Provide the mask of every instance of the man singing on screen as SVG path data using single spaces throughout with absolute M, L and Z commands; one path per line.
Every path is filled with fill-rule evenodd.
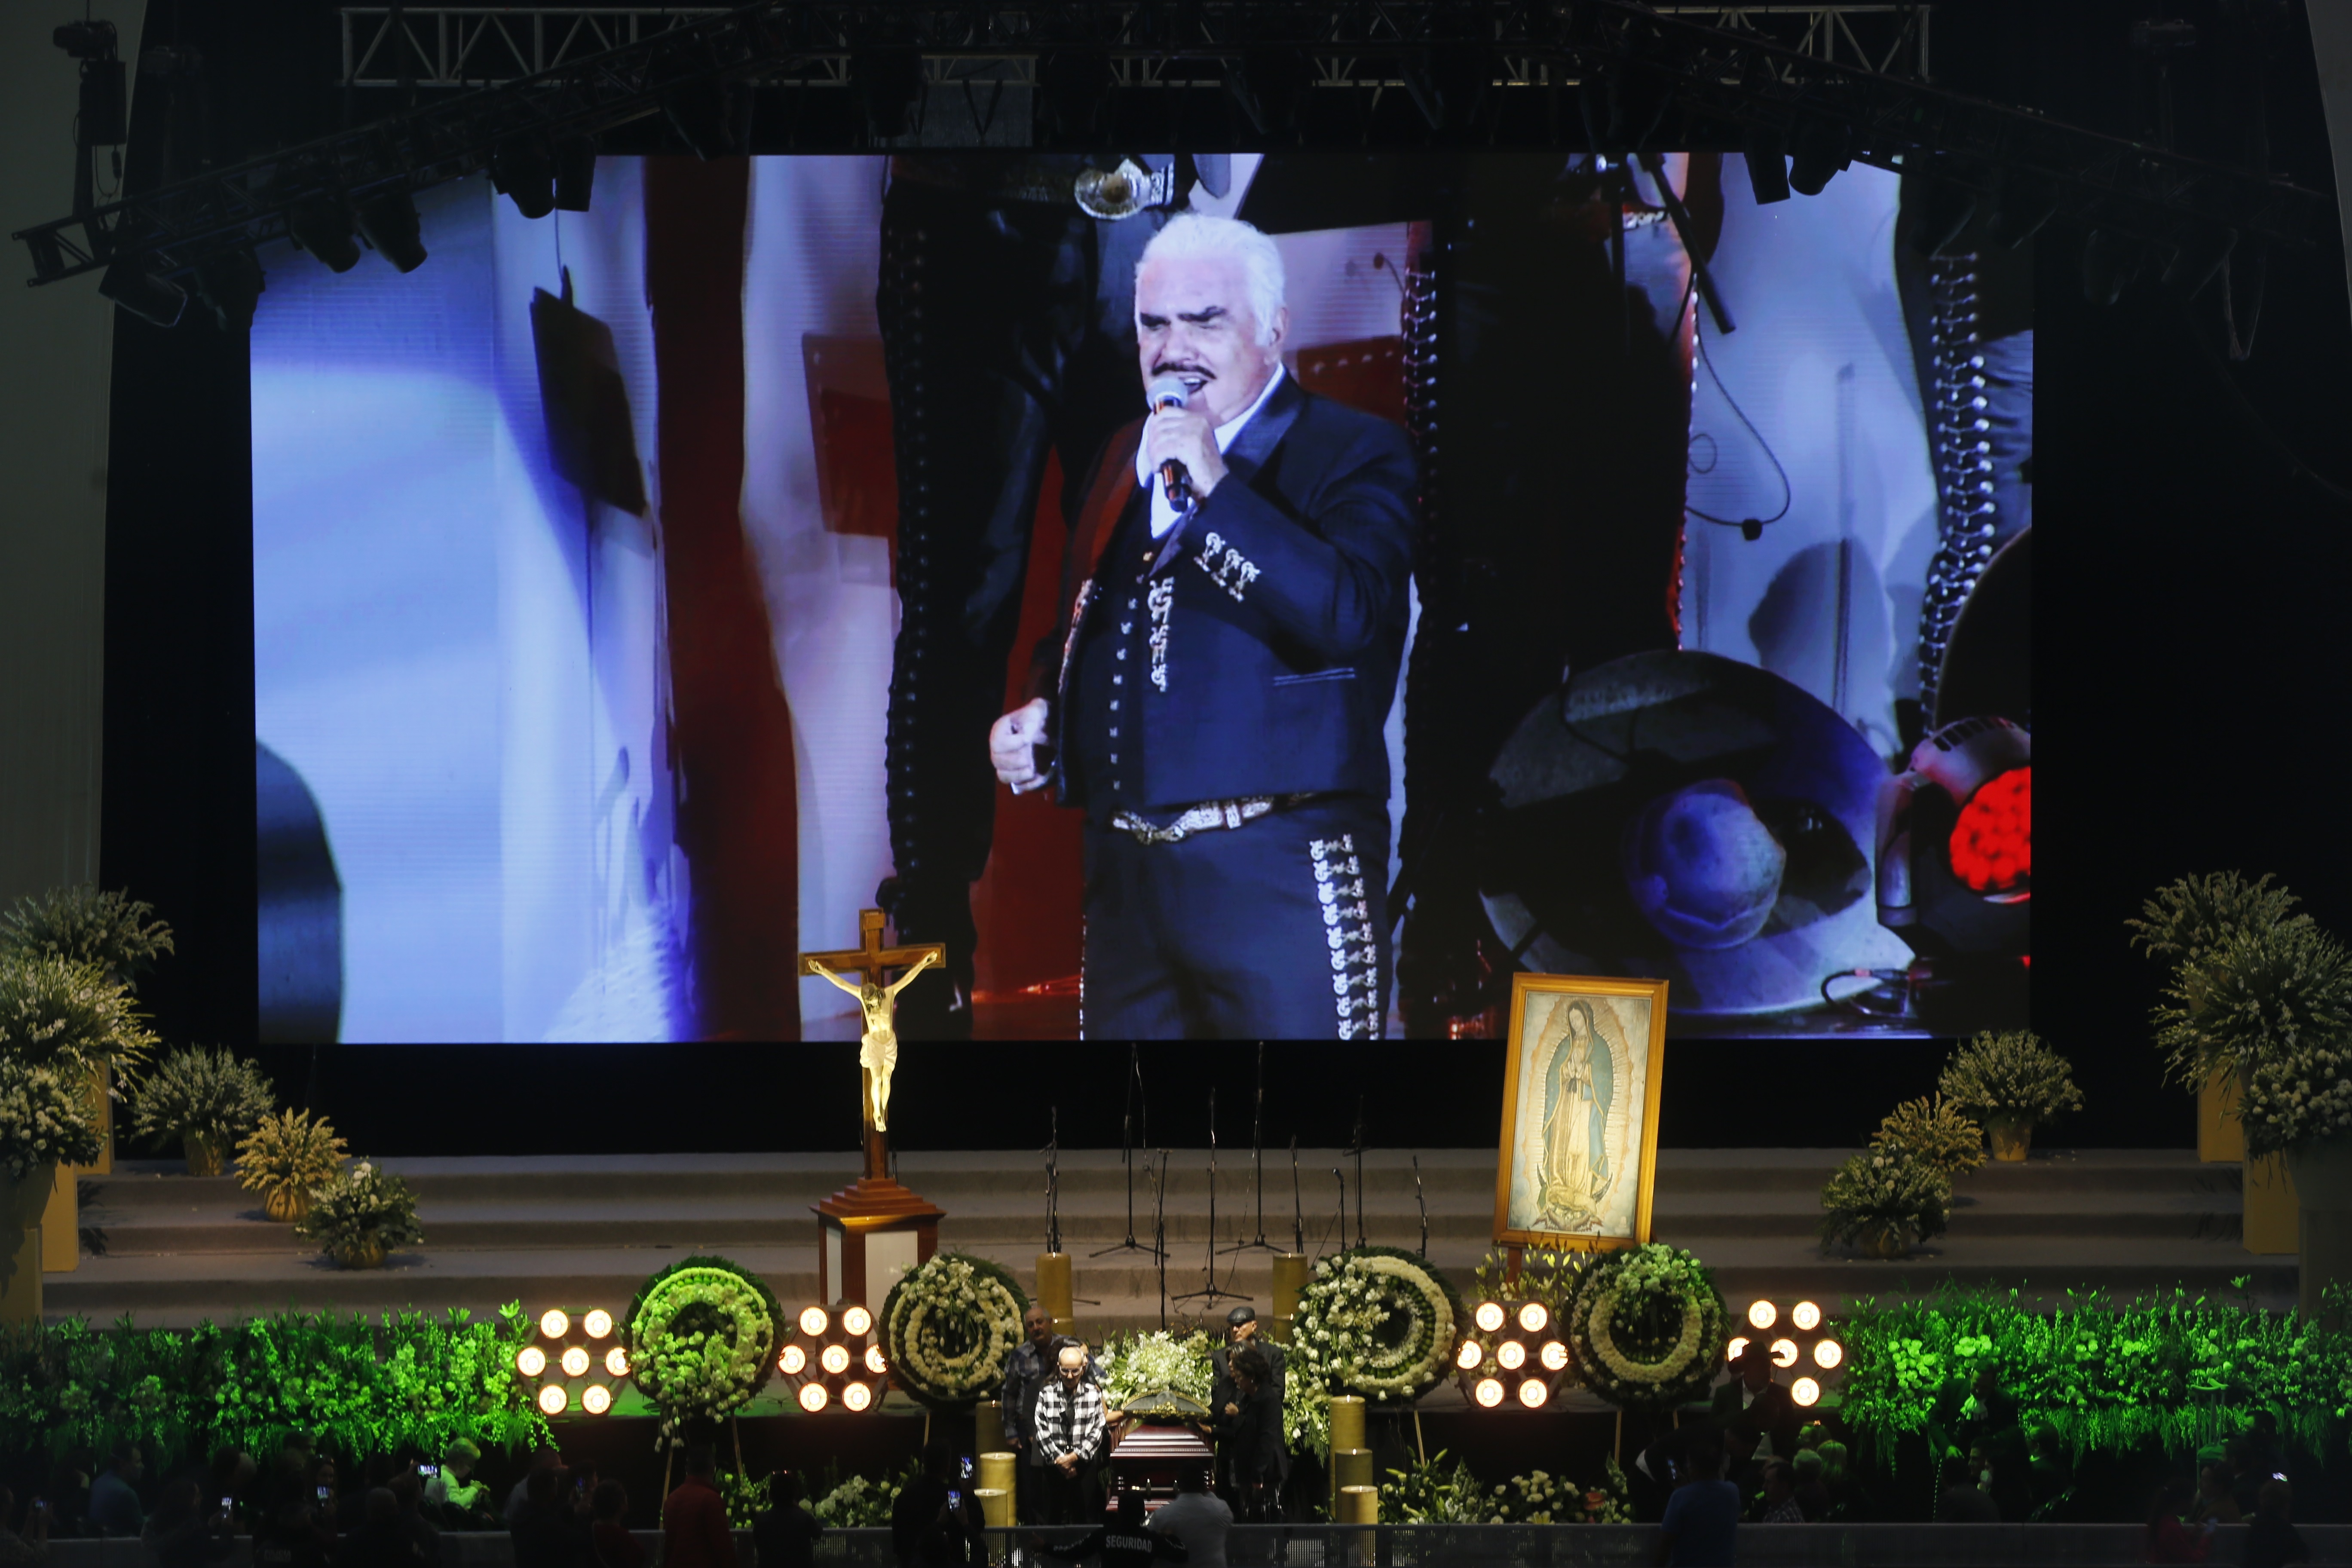
M 1282 259 L 1269 237 L 1236 220 L 1186 215 L 1172 218 L 1142 252 L 1134 300 L 1141 384 L 1153 413 L 1119 432 L 1096 468 L 1071 552 L 1062 625 L 1040 655 L 1029 703 L 997 721 L 989 740 L 994 771 L 1016 794 L 1053 784 L 1060 800 L 1087 813 L 1083 1030 L 1088 1037 L 1379 1037 L 1387 979 L 1388 763 L 1383 730 L 1405 638 L 1417 476 L 1404 432 L 1386 421 L 1307 393 L 1284 373 L 1281 353 L 1288 324 Z

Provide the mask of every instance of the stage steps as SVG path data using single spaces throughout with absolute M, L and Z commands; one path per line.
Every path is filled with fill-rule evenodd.
M 762 1273 L 787 1303 L 816 1293 L 814 1203 L 856 1177 L 854 1156 L 843 1155 L 611 1156 L 386 1160 L 417 1191 L 427 1246 L 377 1272 L 340 1271 L 260 1214 L 257 1199 L 227 1178 L 188 1178 L 172 1163 L 131 1163 L 86 1184 L 82 1226 L 105 1252 L 45 1281 L 48 1312 L 180 1324 L 287 1306 L 492 1310 L 500 1301 L 621 1308 L 647 1273 L 694 1250 L 721 1250 Z M 1892 1263 L 1820 1254 L 1818 1191 L 1843 1151 L 1664 1150 L 1657 1159 L 1654 1235 L 1701 1255 L 1730 1297 L 1891 1298 L 1924 1294 L 1949 1277 L 2061 1295 L 2068 1288 L 2230 1289 L 2239 1277 L 2266 1303 L 2292 1299 L 2294 1258 L 2252 1257 L 2240 1244 L 2238 1166 L 2199 1164 L 2188 1151 L 2047 1151 L 2022 1165 L 1990 1166 L 1962 1181 L 1950 1233 L 1915 1258 Z M 907 1153 L 898 1176 L 949 1210 L 941 1245 L 999 1259 L 1028 1283 L 1045 1230 L 1043 1162 L 1033 1153 Z M 1060 1216 L 1064 1247 L 1076 1255 L 1081 1321 L 1092 1327 L 1160 1321 L 1161 1277 L 1148 1257 L 1089 1257 L 1128 1235 L 1127 1178 L 1118 1151 L 1066 1151 L 1060 1159 Z M 1431 1258 L 1463 1287 L 1490 1244 L 1496 1178 L 1491 1150 L 1440 1150 L 1419 1153 Z M 1207 1152 L 1171 1153 L 1167 1178 L 1168 1292 L 1175 1297 L 1202 1289 L 1210 1242 Z M 1410 1153 L 1382 1149 L 1363 1157 L 1363 1229 L 1369 1240 L 1412 1248 L 1422 1238 Z M 1333 1150 L 1299 1154 L 1308 1251 L 1336 1249 L 1340 1167 L 1347 1180 L 1347 1239 L 1358 1230 L 1355 1162 Z M 1255 1238 L 1259 1223 L 1247 1152 L 1219 1155 L 1215 1244 Z M 1268 1253 L 1220 1253 L 1216 1282 L 1265 1308 L 1272 1300 Z M 1288 1151 L 1267 1157 L 1265 1236 L 1280 1246 L 1293 1235 Z M 1152 1234 L 1151 1184 L 1138 1175 L 1135 1222 L 1139 1240 Z

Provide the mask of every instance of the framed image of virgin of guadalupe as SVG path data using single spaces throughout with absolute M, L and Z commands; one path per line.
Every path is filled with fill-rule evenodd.
M 1603 1248 L 1646 1244 L 1650 1239 L 1660 1082 L 1668 982 L 1521 973 L 1514 976 L 1499 1153 L 1495 1240 L 1505 1245 Z

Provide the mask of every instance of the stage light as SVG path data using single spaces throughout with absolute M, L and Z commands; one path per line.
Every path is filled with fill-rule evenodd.
M 421 241 L 421 223 L 411 195 L 404 187 L 396 185 L 378 192 L 359 204 L 356 214 L 358 227 L 373 247 L 401 273 L 413 272 L 425 261 L 428 253 Z
M 597 155 L 596 142 L 584 135 L 560 140 L 555 148 L 554 205 L 558 211 L 589 212 Z
M 493 148 L 488 163 L 494 189 L 511 199 L 521 216 L 531 221 L 546 216 L 554 207 L 555 161 L 550 146 L 535 136 L 521 136 Z
M 565 1350 L 561 1359 L 561 1366 L 567 1376 L 576 1378 L 585 1375 L 590 1366 L 590 1356 L 583 1347 L 575 1345 Z
M 595 1309 L 587 1313 L 583 1320 L 583 1326 L 587 1335 L 593 1339 L 602 1339 L 611 1332 L 614 1325 L 610 1313 L 601 1309 Z
M 1843 1363 L 1843 1348 L 1835 1340 L 1824 1339 L 1816 1342 L 1812 1348 L 1812 1356 L 1816 1365 L 1825 1371 L 1833 1370 Z
M 781 1352 L 779 1357 L 779 1370 L 787 1375 L 799 1375 L 807 1365 L 807 1355 L 803 1349 L 797 1345 L 786 1345 Z
M 569 1331 L 570 1319 L 566 1312 L 559 1309 L 551 1309 L 542 1314 L 539 1324 L 541 1331 L 547 1338 L 560 1340 Z
M 1747 1315 L 1749 1325 L 1759 1331 L 1771 1329 L 1778 1321 L 1778 1309 L 1769 1300 L 1759 1300 L 1751 1303 Z
M 830 1325 L 830 1316 L 823 1307 L 812 1305 L 803 1309 L 797 1319 L 802 1332 L 813 1338 L 824 1335 Z
M 861 1382 L 849 1384 L 844 1391 L 842 1397 L 844 1406 L 852 1413 L 862 1412 L 869 1408 L 873 1402 L 873 1392 L 866 1384 Z
M 888 1368 L 887 1359 L 881 1345 L 868 1345 L 864 1355 L 864 1363 L 868 1372 L 877 1377 L 887 1375 Z
M 822 1383 L 810 1382 L 803 1384 L 798 1392 L 798 1401 L 803 1410 L 812 1414 L 824 1411 L 831 1396 Z
M 1790 1395 L 1793 1402 L 1801 1407 L 1810 1407 L 1817 1403 L 1821 1395 L 1820 1384 L 1811 1377 L 1801 1377 L 1794 1381 L 1790 1388 Z
M 602 1415 L 609 1411 L 613 1403 L 613 1394 L 610 1388 L 601 1384 L 592 1384 L 583 1391 L 582 1397 L 583 1409 L 592 1415 Z
M 1517 1341 L 1507 1341 L 1496 1348 L 1496 1359 L 1499 1365 L 1506 1370 L 1516 1371 L 1525 1364 L 1527 1358 L 1526 1347 Z
M 1819 195 L 1833 176 L 1850 163 L 1848 129 L 1842 121 L 1809 117 L 1798 127 L 1793 141 L 1788 175 L 1789 185 L 1797 193 L 1811 196 Z
M 1818 1328 L 1822 1321 L 1822 1312 L 1818 1304 L 1811 1300 L 1801 1300 L 1791 1309 L 1790 1321 L 1792 1326 L 1801 1331 L 1811 1331 Z
M 1548 1310 L 1540 1303 L 1531 1302 L 1522 1306 L 1518 1313 L 1518 1324 L 1521 1331 L 1529 1334 L 1541 1333 L 1547 1327 L 1549 1321 Z
M 2137 237 L 2109 229 L 2094 229 L 2086 238 L 2083 259 L 2084 293 L 2088 303 L 2111 307 L 2137 278 L 2146 245 Z
M 1493 1409 L 1501 1404 L 1505 1396 L 1504 1385 L 1498 1379 L 1489 1378 L 1481 1379 L 1475 1386 L 1474 1394 L 1476 1401 L 1482 1407 Z
M 1779 127 L 1759 126 L 1750 129 L 1746 139 L 1744 155 L 1754 201 L 1759 206 L 1787 200 L 1791 193 L 1788 175 L 1786 138 Z
M 210 307 L 221 330 L 243 332 L 251 327 L 259 295 L 265 290 L 266 281 L 261 266 L 251 251 L 239 250 L 215 254 L 199 262 L 196 270 L 197 294 Z
M 623 1346 L 615 1345 L 607 1352 L 604 1362 L 608 1374 L 616 1378 L 626 1378 L 629 1374 L 629 1363 L 626 1351 Z
M 186 291 L 169 279 L 149 270 L 140 258 L 127 258 L 111 264 L 101 276 L 98 291 L 123 310 L 161 328 L 176 326 L 186 308 Z
M 1798 1348 L 1793 1341 L 1781 1337 L 1772 1342 L 1769 1354 L 1774 1364 L 1784 1369 L 1795 1364 L 1799 1355 Z
M 1501 1330 L 1506 1321 L 1506 1312 L 1501 1303 L 1493 1301 L 1483 1301 L 1475 1309 L 1474 1321 L 1482 1331 L 1492 1333 Z
M 296 205 L 289 216 L 289 235 L 298 247 L 310 253 L 334 273 L 347 272 L 360 261 L 362 250 L 354 234 L 347 210 L 339 199 L 320 196 Z
M 662 110 L 681 142 L 698 159 L 706 161 L 736 155 L 738 150 L 732 105 L 726 87 L 716 79 L 703 78 L 680 84 L 664 94 Z
M 552 1383 L 543 1385 L 537 1396 L 538 1406 L 544 1415 L 551 1416 L 564 1414 L 569 1403 L 569 1395 L 564 1384 Z
M 1475 1340 L 1465 1340 L 1457 1351 L 1456 1359 L 1457 1367 L 1464 1371 L 1475 1371 L 1484 1359 L 1484 1350 Z
M 547 1363 L 547 1358 L 543 1351 L 534 1345 L 523 1349 L 516 1357 L 516 1366 L 520 1374 L 528 1378 L 537 1378 L 544 1373 Z
M 873 1324 L 872 1314 L 861 1305 L 851 1305 L 841 1312 L 840 1322 L 844 1332 L 853 1337 L 865 1335 L 871 1331 Z
M 1549 1384 L 1543 1380 L 1531 1378 L 1519 1384 L 1517 1392 L 1519 1400 L 1524 1406 L 1530 1409 L 1538 1408 L 1547 1402 L 1549 1392 Z
M 2004 773 L 1980 786 L 1962 808 L 1949 837 L 1948 849 L 1954 874 L 1973 892 L 1996 895 L 2011 892 L 2031 879 L 2032 826 L 2031 765 Z
M 1570 1352 L 1564 1342 L 1556 1340 L 1546 1342 L 1541 1348 L 1538 1358 L 1541 1364 L 1546 1370 L 1556 1373 L 1565 1370 L 1570 1363 Z
M 1725 1358 L 1727 1363 L 1734 1362 L 1743 1353 L 1750 1342 L 1744 1336 L 1734 1336 L 1726 1342 Z
M 835 1343 L 825 1346 L 819 1356 L 820 1363 L 826 1373 L 838 1376 L 845 1373 L 850 1365 L 850 1354 L 845 1346 Z

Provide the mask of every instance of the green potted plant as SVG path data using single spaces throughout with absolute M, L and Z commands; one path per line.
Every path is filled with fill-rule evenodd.
M 1849 1157 L 1824 1186 L 1820 1199 L 1825 1214 L 1820 1226 L 1823 1242 L 1853 1245 L 1873 1258 L 1906 1257 L 1919 1242 L 1942 1234 L 1947 1226 L 1951 1192 L 1949 1182 L 1934 1162 L 1895 1142 L 1886 1141 Z
M 1981 1127 L 1940 1093 L 1903 1102 L 1885 1117 L 1872 1139 L 1874 1148 L 1897 1144 L 1933 1164 L 1949 1183 L 1980 1166 L 1984 1161 L 1984 1135 Z
M 216 1176 L 222 1173 L 224 1156 L 275 1107 L 275 1091 L 257 1066 L 228 1050 L 195 1047 L 171 1053 L 146 1078 L 136 1094 L 133 1124 L 136 1134 L 161 1142 L 180 1142 L 191 1176 Z
M 381 1268 L 391 1250 L 422 1244 L 424 1238 L 417 1222 L 415 1200 L 406 1184 L 371 1161 L 361 1158 L 312 1194 L 308 1212 L 296 1224 L 296 1234 L 316 1243 L 342 1267 L 357 1268 Z
M 237 1146 L 238 1180 L 246 1189 L 263 1193 L 265 1213 L 270 1220 L 281 1222 L 299 1219 L 309 1209 L 312 1192 L 331 1182 L 340 1169 L 346 1145 L 324 1119 L 289 1108 L 273 1116 L 265 1116 Z
M 2033 1130 L 2069 1110 L 2081 1110 L 2084 1099 L 2071 1078 L 2071 1062 L 2053 1051 L 2032 1031 L 1985 1031 L 1957 1047 L 1939 1080 L 1939 1093 L 1958 1110 L 1982 1121 L 1995 1161 L 2016 1162 L 2028 1158 Z
M 170 927 L 153 918 L 152 907 L 121 891 L 102 891 L 88 884 L 57 888 L 20 900 L 0 921 L 0 961 L 53 958 L 94 971 L 96 980 L 113 984 L 126 1003 L 139 979 L 158 956 L 174 952 Z M 111 1169 L 112 1100 L 120 1096 L 120 1080 L 135 1072 L 142 1056 L 135 1053 L 127 1060 L 102 1053 L 84 1080 L 100 1127 L 100 1149 L 89 1167 L 101 1173 Z

